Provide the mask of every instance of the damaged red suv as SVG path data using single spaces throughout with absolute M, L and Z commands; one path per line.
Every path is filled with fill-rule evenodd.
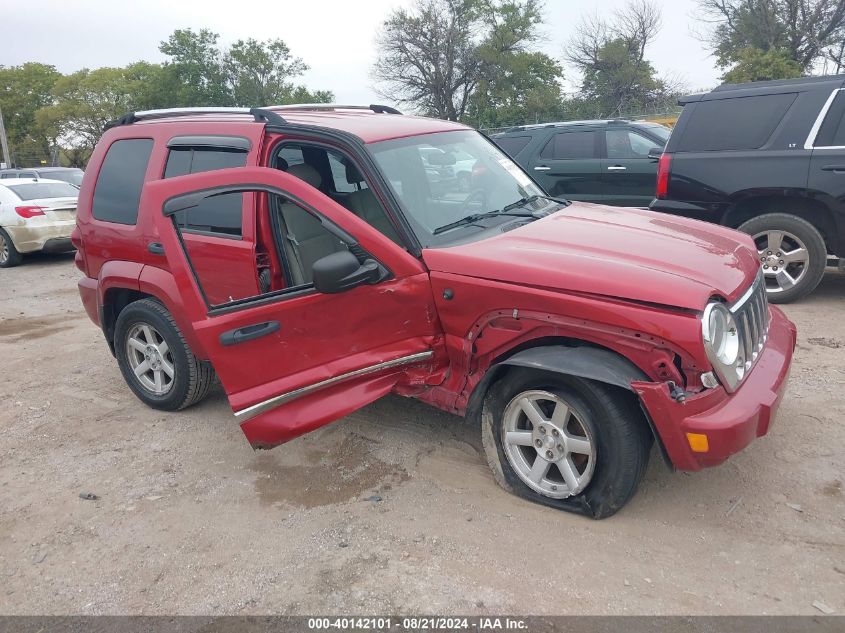
M 768 305 L 752 238 L 726 228 L 662 214 L 568 202 L 547 197 L 527 174 L 481 134 L 456 123 L 401 115 L 390 107 L 289 106 L 264 109 L 191 109 L 132 113 L 111 124 L 92 156 L 80 191 L 75 242 L 82 300 L 91 319 L 100 326 L 130 389 L 150 407 L 176 411 L 201 401 L 218 377 L 247 439 L 254 448 L 271 448 L 329 423 L 389 393 L 412 397 L 480 422 L 483 445 L 497 481 L 507 489 L 533 501 L 599 518 L 613 514 L 635 494 L 654 441 L 670 467 L 688 471 L 718 464 L 767 431 L 783 393 L 796 337 L 795 328 L 779 310 Z

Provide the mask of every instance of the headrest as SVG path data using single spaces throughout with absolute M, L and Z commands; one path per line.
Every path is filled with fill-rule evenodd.
M 343 162 L 345 166 L 346 178 L 347 182 L 351 184 L 354 183 L 361 183 L 365 181 L 365 179 L 358 169 L 356 165 L 345 159 L 344 158 Z
M 289 166 L 287 173 L 300 179 L 315 188 L 319 188 L 321 184 L 322 179 L 318 171 L 310 165 L 303 163 Z

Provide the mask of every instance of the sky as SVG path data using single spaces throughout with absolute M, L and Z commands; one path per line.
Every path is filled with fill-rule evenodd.
M 252 4 L 230 0 L 144 0 L 141 4 L 111 0 L 39 0 L 34 8 L 13 0 L 0 0 L 0 4 L 10 3 L 0 14 L 0 65 L 17 65 L 31 60 L 53 65 L 65 74 L 86 67 L 121 66 L 140 60 L 163 62 L 158 46 L 175 28 L 209 28 L 220 34 L 222 45 L 250 37 L 258 39 L 282 38 L 311 68 L 299 81 L 312 89 L 332 89 L 338 103 L 357 104 L 384 103 L 374 90 L 369 71 L 377 55 L 376 34 L 390 8 L 410 5 L 413 0 L 282 0 Z M 662 10 L 663 29 L 647 54 L 659 73 L 682 79 L 692 92 L 717 85 L 719 73 L 712 58 L 692 33 L 695 26 L 695 0 L 655 0 Z M 609 15 L 626 0 L 545 0 L 544 40 L 539 48 L 555 58 L 561 58 L 563 46 L 584 14 Z M 577 78 L 568 70 L 568 89 L 572 89 Z

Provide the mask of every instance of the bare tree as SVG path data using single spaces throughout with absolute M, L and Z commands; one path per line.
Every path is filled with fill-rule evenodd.
M 465 114 L 470 96 L 478 81 L 479 60 L 476 54 L 477 38 L 477 3 L 472 0 L 418 0 L 411 10 L 400 9 L 393 12 L 385 22 L 378 38 L 378 59 L 373 69 L 373 77 L 380 84 L 376 91 L 382 96 L 400 103 L 409 103 L 421 108 L 427 114 L 456 121 Z
M 703 16 L 701 20 L 711 26 L 704 37 L 711 45 L 721 66 L 726 67 L 738 61 L 744 49 L 755 48 L 764 51 L 777 50 L 798 63 L 804 72 L 811 70 L 814 64 L 824 58 L 830 59 L 840 67 L 842 42 L 845 38 L 845 0 L 697 0 Z

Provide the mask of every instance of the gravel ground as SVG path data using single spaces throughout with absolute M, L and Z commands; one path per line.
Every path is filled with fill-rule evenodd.
M 799 342 L 788 394 L 770 434 L 720 467 L 692 475 L 669 473 L 655 453 L 637 497 L 613 519 L 597 522 L 527 503 L 498 489 L 486 466 L 477 429 L 452 416 L 399 397 L 386 398 L 335 424 L 269 452 L 253 452 L 243 438 L 222 392 L 184 413 L 168 414 L 145 408 L 127 389 L 98 329 L 85 316 L 75 287 L 78 274 L 67 255 L 34 257 L 18 268 L 0 272 L 0 613 L 5 614 L 523 613 L 528 614 L 818 614 L 823 609 L 845 614 L 845 425 L 845 276 L 832 271 L 811 298 L 785 309 L 799 327 Z M 98 500 L 82 500 L 79 493 L 94 493 Z

